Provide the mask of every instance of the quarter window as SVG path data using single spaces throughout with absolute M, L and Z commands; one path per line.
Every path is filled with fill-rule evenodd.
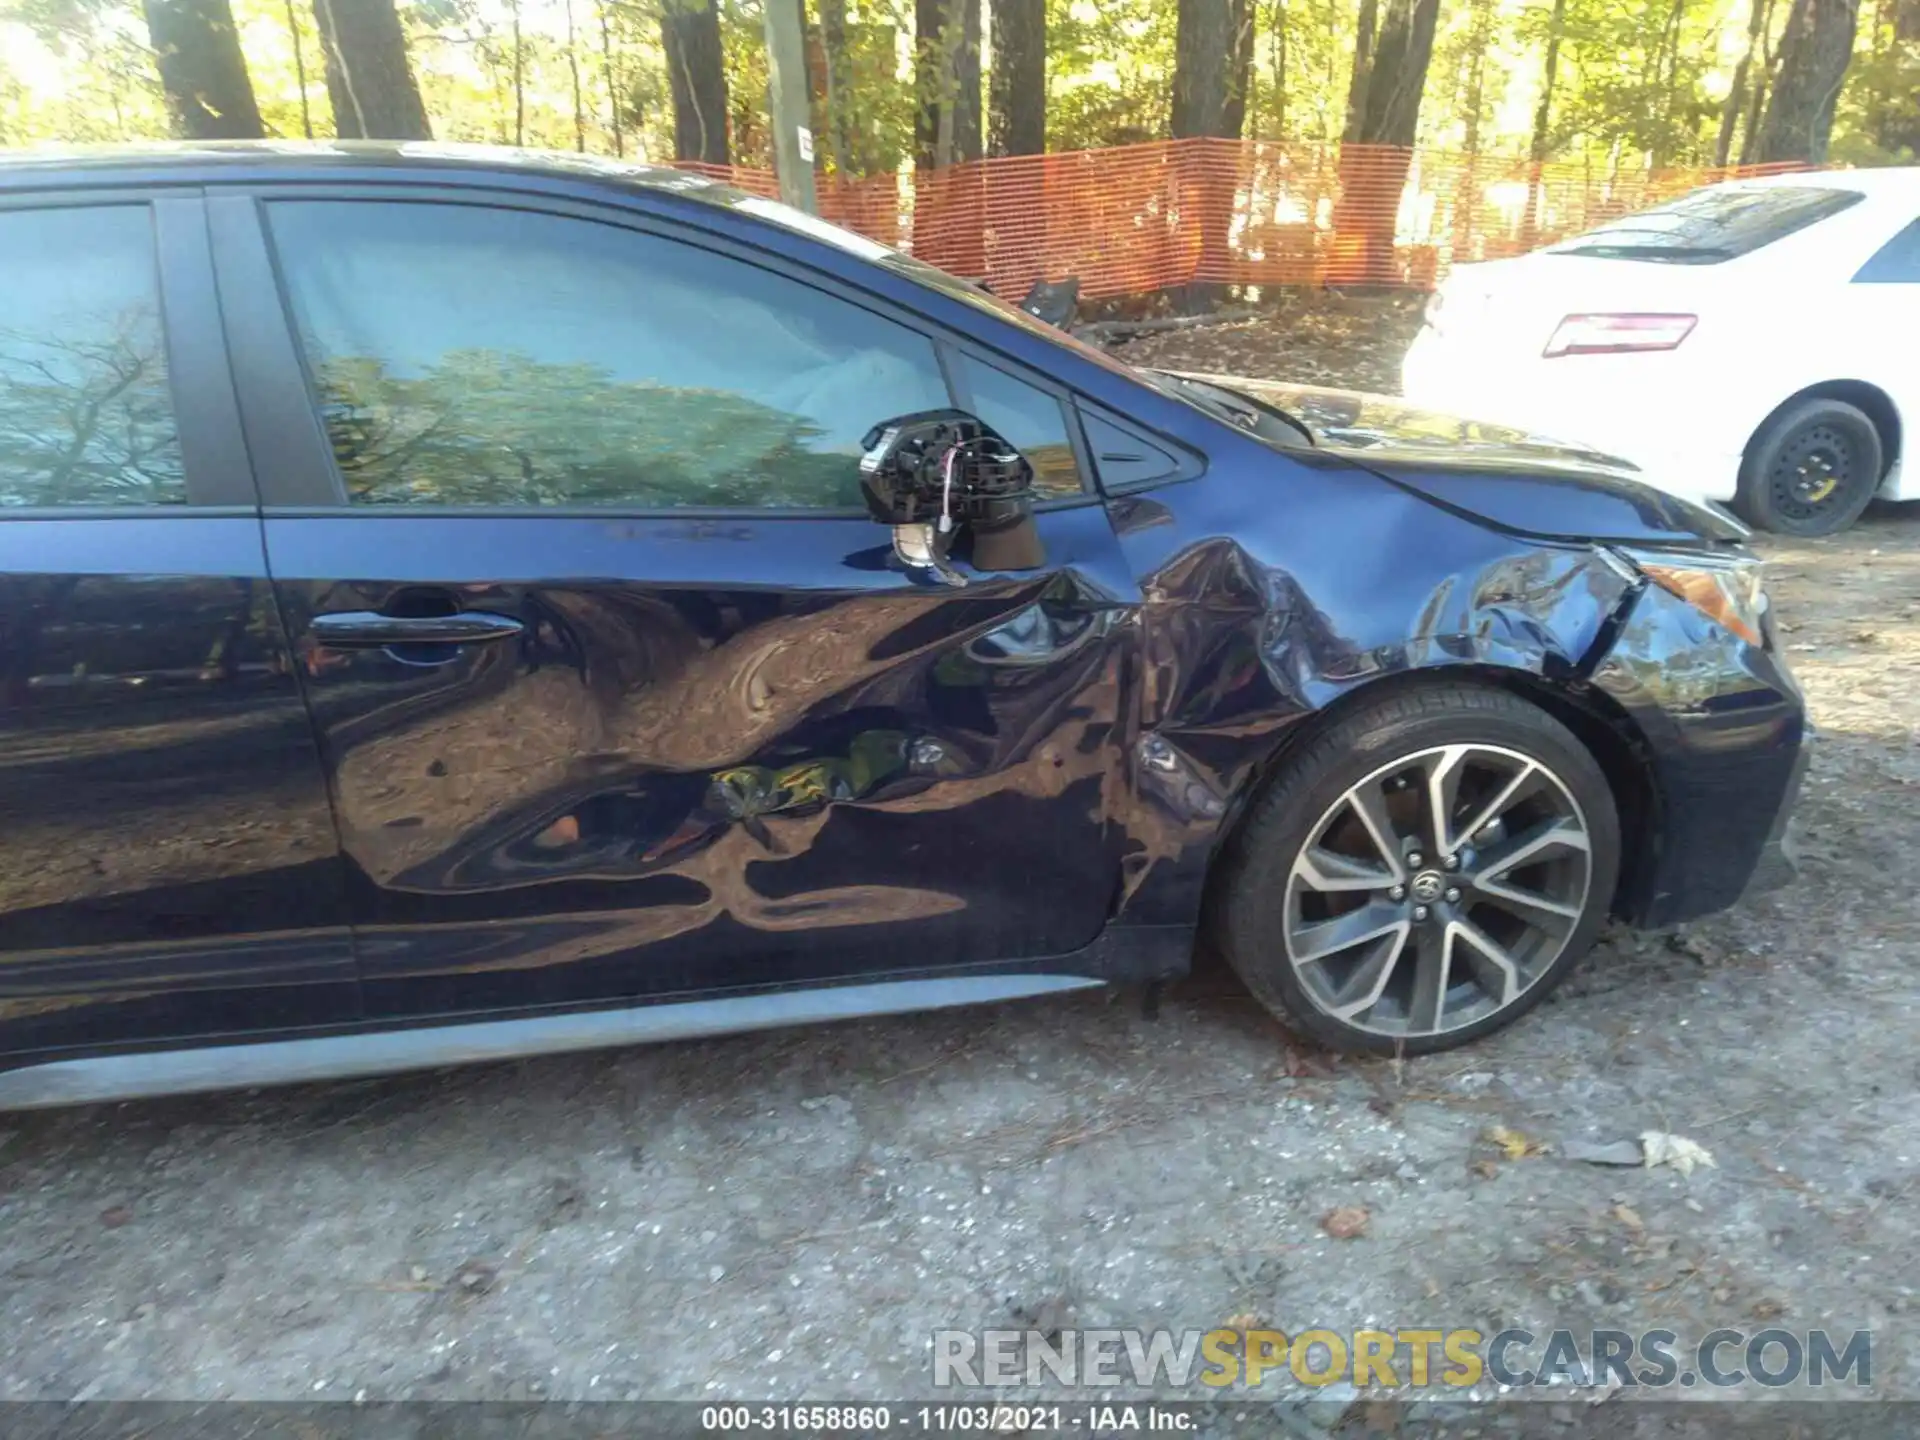
M 152 221 L 146 206 L 113 206 L 0 212 L 0 506 L 37 507 L 181 504 L 188 499 L 165 361 Z
M 798 281 L 689 244 L 582 219 L 525 211 L 457 205 L 295 201 L 270 206 L 272 234 L 332 446 L 352 502 L 370 504 L 686 506 L 839 508 L 860 506 L 859 441 L 873 424 L 900 414 L 948 405 L 948 392 L 928 338 Z

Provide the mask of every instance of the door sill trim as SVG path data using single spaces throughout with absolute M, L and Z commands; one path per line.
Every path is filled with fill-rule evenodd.
M 1040 996 L 1100 986 L 1098 978 L 1056 974 L 1006 974 L 854 984 L 480 1022 L 431 1025 L 284 1040 L 129 1053 L 45 1062 L 0 1072 L 0 1112 L 358 1077 L 884 1015 Z

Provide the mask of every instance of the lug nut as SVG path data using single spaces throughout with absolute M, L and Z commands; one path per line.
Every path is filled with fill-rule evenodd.
M 1457 854 L 1446 855 L 1443 862 L 1445 870 L 1456 870 L 1460 867 L 1461 861 Z
M 1462 892 L 1456 887 L 1449 887 L 1445 893 L 1445 899 L 1450 903 L 1456 903 L 1460 900 Z
M 1406 895 L 1406 886 L 1397 884 L 1390 888 L 1389 893 L 1390 899 L 1397 901 L 1404 900 Z
M 1429 910 L 1427 906 L 1423 905 L 1416 905 L 1413 911 L 1413 916 L 1416 921 L 1426 921 L 1429 917 Z
M 1424 863 L 1424 857 L 1419 851 L 1413 851 L 1407 857 L 1407 862 L 1411 867 L 1418 868 Z

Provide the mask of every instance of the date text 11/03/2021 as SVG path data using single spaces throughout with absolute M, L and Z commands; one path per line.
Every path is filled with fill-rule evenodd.
M 726 1404 L 701 1407 L 700 1429 L 708 1433 L 823 1434 L 872 1435 L 897 1430 L 903 1433 L 947 1433 L 1024 1434 L 1079 1431 L 1092 1434 L 1109 1434 L 1135 1430 L 1158 1433 L 1190 1432 L 1198 1427 L 1198 1414 L 1180 1405 L 1118 1402 L 1028 1405 L 983 1402 L 955 1404 Z

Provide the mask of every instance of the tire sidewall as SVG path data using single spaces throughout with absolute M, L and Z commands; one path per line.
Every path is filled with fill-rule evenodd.
M 1771 420 L 1743 466 L 1739 489 L 1739 509 L 1754 524 L 1770 532 L 1812 539 L 1840 532 L 1856 521 L 1879 490 L 1884 457 L 1878 430 L 1866 413 L 1842 401 L 1815 399 L 1794 407 Z M 1797 434 L 1816 424 L 1844 432 L 1859 473 L 1848 481 L 1853 491 L 1841 502 L 1807 520 L 1785 515 L 1777 509 L 1769 476 L 1776 462 Z
M 1271 1008 L 1277 1006 L 1315 1038 L 1336 1049 L 1381 1054 L 1417 1054 L 1453 1048 L 1513 1023 L 1543 1000 L 1588 951 L 1606 919 L 1618 877 L 1621 856 L 1618 813 L 1606 777 L 1585 747 L 1559 721 L 1517 700 L 1512 709 L 1474 710 L 1388 722 L 1359 730 L 1334 763 L 1287 775 L 1269 800 L 1278 802 L 1242 833 L 1235 877 L 1244 890 L 1233 906 L 1226 936 L 1230 961 L 1252 991 Z M 1317 822 L 1351 786 L 1399 757 L 1451 743 L 1487 745 L 1513 750 L 1543 764 L 1557 776 L 1581 807 L 1589 833 L 1591 866 L 1587 906 L 1559 956 L 1515 1004 L 1468 1026 L 1433 1036 L 1394 1038 L 1362 1030 L 1321 1012 L 1300 983 L 1286 951 L 1285 932 L 1288 881 L 1295 859 Z

